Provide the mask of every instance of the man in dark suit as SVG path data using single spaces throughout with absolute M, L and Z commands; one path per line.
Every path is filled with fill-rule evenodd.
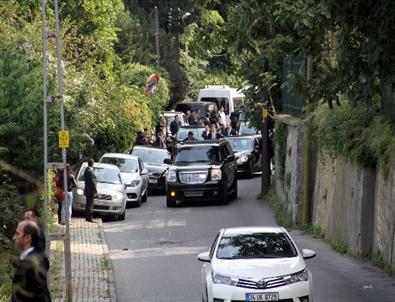
M 93 171 L 93 167 L 94 161 L 93 159 L 89 159 L 88 162 L 88 167 L 85 169 L 84 174 L 85 187 L 84 188 L 84 194 L 86 198 L 86 205 L 85 209 L 86 221 L 91 222 L 95 222 L 92 220 L 92 216 L 93 208 L 94 198 L 97 194 L 96 177 Z
M 11 300 L 14 302 L 51 302 L 51 297 L 48 289 L 47 280 L 48 266 L 45 262 L 41 254 L 36 250 L 39 243 L 40 233 L 39 227 L 37 225 L 34 221 L 26 220 L 22 220 L 18 225 L 13 238 L 15 246 L 20 252 L 19 262 L 15 266 L 15 272 L 12 284 L 12 295 Z
M 225 128 L 223 130 L 223 134 L 225 137 L 228 136 L 233 136 L 237 134 L 235 130 L 236 129 L 233 129 L 229 123 L 227 123 Z
M 177 134 L 178 130 L 181 125 L 181 123 L 179 115 L 175 115 L 175 116 L 174 120 L 170 123 L 170 131 L 172 136 L 175 136 Z
M 208 132 L 206 129 L 206 134 L 203 136 L 203 133 L 202 135 L 206 140 L 215 140 L 219 139 L 223 137 L 217 130 L 216 124 L 214 123 L 213 122 L 210 126 L 210 130 Z

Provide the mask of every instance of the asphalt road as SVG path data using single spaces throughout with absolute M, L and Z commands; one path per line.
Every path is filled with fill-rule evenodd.
M 239 180 L 239 198 L 228 205 L 194 204 L 184 204 L 176 208 L 166 208 L 164 195 L 149 196 L 148 202 L 141 207 L 128 209 L 125 222 L 105 221 L 104 225 L 106 240 L 108 244 L 113 266 L 117 294 L 119 302 L 201 302 L 201 263 L 196 260 L 197 254 L 208 250 L 218 230 L 223 227 L 257 225 L 274 225 L 275 221 L 271 210 L 265 202 L 256 198 L 260 190 L 260 177 Z M 291 232 L 300 249 L 309 248 L 317 251 L 317 257 L 305 261 L 313 273 L 314 285 L 314 302 L 363 302 L 370 301 L 395 302 L 395 279 L 387 277 L 383 272 L 366 262 L 362 262 L 347 256 L 337 254 L 324 242 L 296 230 Z

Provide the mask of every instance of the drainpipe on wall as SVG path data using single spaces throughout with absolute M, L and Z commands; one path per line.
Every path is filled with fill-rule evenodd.
M 311 164 L 310 160 L 311 150 L 311 131 L 310 122 L 305 123 L 304 140 L 304 149 L 303 147 L 304 152 L 303 161 L 304 165 L 303 170 L 304 175 L 303 186 L 303 193 L 304 191 L 303 200 L 303 221 L 302 219 L 303 224 L 311 223 L 310 219 L 311 197 L 310 191 L 311 175 L 310 164 Z M 313 60 L 311 56 L 307 56 L 307 67 L 306 78 L 309 83 L 312 79 Z

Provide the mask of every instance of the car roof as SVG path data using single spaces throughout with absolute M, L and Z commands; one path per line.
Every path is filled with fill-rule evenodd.
M 167 116 L 165 115 L 170 116 L 181 115 L 185 115 L 185 113 L 180 111 L 164 111 L 160 114 Z
M 101 163 L 95 162 L 93 166 L 95 168 L 104 168 L 115 169 L 119 171 L 119 169 L 116 165 L 104 163 Z M 83 162 L 81 166 L 82 167 L 88 166 L 88 163 L 87 162 Z
M 104 154 L 103 154 L 102 158 L 105 157 L 112 158 L 116 158 L 131 159 L 138 160 L 138 157 L 134 155 L 123 153 L 106 153 Z
M 228 136 L 224 137 L 225 139 L 240 138 L 251 138 L 260 137 L 263 135 L 259 134 L 253 134 L 249 135 L 247 134 L 244 134 L 240 135 Z
M 212 146 L 215 145 L 219 145 L 225 141 L 224 139 L 220 139 L 218 140 L 206 140 L 198 141 L 182 142 L 179 143 L 180 147 L 191 145 L 208 145 Z
M 285 228 L 277 226 L 251 226 L 249 227 L 235 227 L 222 229 L 222 236 L 242 235 L 246 234 L 261 233 L 287 233 L 287 231 Z
M 135 149 L 152 149 L 162 152 L 168 153 L 170 152 L 166 149 L 161 148 L 157 146 L 145 145 L 136 145 L 136 147 L 135 145 L 131 151 L 133 151 Z

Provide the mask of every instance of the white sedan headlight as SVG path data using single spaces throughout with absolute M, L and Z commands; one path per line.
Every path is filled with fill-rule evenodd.
M 132 180 L 134 181 L 130 181 L 132 182 L 126 186 L 134 187 L 137 187 L 139 185 L 140 181 L 141 180 Z
M 221 180 L 222 178 L 222 171 L 219 169 L 212 169 L 211 172 L 211 180 L 217 181 L 215 180 Z
M 172 170 L 168 171 L 168 172 L 166 176 L 166 181 L 169 182 L 175 182 L 177 181 L 177 177 L 176 172 L 177 171 Z
M 212 277 L 213 283 L 217 284 L 221 284 L 233 286 L 236 286 L 238 281 L 238 278 L 233 277 L 217 273 L 216 274 L 213 270 L 212 275 Z
M 80 196 L 84 195 L 84 190 L 80 188 L 79 187 L 76 191 L 77 195 L 82 195 Z
M 123 193 L 119 192 L 117 192 L 113 194 L 113 199 L 122 199 L 123 195 Z
M 285 276 L 284 275 L 284 279 L 286 283 L 287 284 L 291 284 L 302 281 L 307 281 L 308 279 L 308 274 L 307 269 L 303 269 L 305 270 L 296 273 Z

